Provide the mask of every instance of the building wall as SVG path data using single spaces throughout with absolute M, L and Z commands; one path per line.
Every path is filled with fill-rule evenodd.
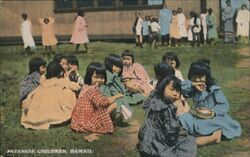
M 33 27 L 33 36 L 41 36 L 41 27 L 38 22 L 37 19 L 41 17 L 45 17 L 50 16 L 54 17 L 56 21 L 55 26 L 55 32 L 57 36 L 71 35 L 72 30 L 76 13 L 54 13 L 54 1 L 0 1 L 0 38 L 7 37 L 20 37 L 20 30 L 19 26 L 22 21 L 21 18 L 21 13 L 27 13 L 32 21 Z M 132 35 L 132 31 L 131 28 L 135 19 L 134 14 L 136 10 L 124 10 L 120 11 L 95 11 L 85 13 L 85 18 L 88 25 L 88 33 L 91 35 L 116 35 L 121 36 Z M 174 9 L 178 7 L 182 7 L 184 12 L 187 16 L 191 10 L 193 10 L 199 13 L 200 11 L 200 0 L 166 0 L 169 9 Z M 219 4 L 218 0 L 207 0 L 208 7 L 215 8 L 215 15 L 219 18 Z M 148 15 L 154 16 L 158 16 L 160 10 L 156 9 L 149 10 L 141 10 L 143 16 Z

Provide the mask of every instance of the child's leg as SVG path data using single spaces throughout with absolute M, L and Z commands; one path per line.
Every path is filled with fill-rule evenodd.
M 45 46 L 45 52 L 49 51 L 48 50 L 48 46 Z
M 198 146 L 202 146 L 214 143 L 220 143 L 221 139 L 221 137 L 222 131 L 220 130 L 215 131 L 212 135 L 209 136 L 206 136 L 196 137 L 196 142 Z
M 84 43 L 84 46 L 86 50 L 87 53 L 88 50 L 87 43 Z
M 78 51 L 80 46 L 80 44 L 76 44 L 76 51 Z
M 50 53 L 52 51 L 52 47 L 50 46 L 48 46 L 49 50 Z

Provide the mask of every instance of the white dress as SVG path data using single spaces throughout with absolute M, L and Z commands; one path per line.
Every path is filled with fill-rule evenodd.
M 188 36 L 186 26 L 185 28 L 186 19 L 185 15 L 182 13 L 178 14 L 177 13 L 178 20 L 178 24 L 180 31 L 181 37 L 187 37 Z
M 21 33 L 24 44 L 24 48 L 30 47 L 31 48 L 35 48 L 35 44 L 34 40 L 32 36 L 31 29 L 31 22 L 27 20 L 25 21 L 21 24 L 21 28 L 19 29 L 21 29 Z
M 142 35 L 142 28 L 143 22 L 142 18 L 139 17 L 136 25 L 136 35 Z
M 207 29 L 206 18 L 208 14 L 206 13 L 202 13 L 200 16 L 202 28 L 203 28 L 203 33 L 204 37 L 206 37 L 207 33 Z M 205 39 L 207 38 L 203 38 Z
M 249 35 L 249 22 L 250 20 L 249 11 L 245 9 L 246 10 L 239 10 L 239 12 L 238 12 L 236 20 L 237 24 L 237 35 L 244 36 L 248 37 Z
M 189 24 L 190 26 L 188 32 L 188 41 L 193 41 L 193 37 L 192 28 L 194 25 L 194 18 L 192 18 L 189 20 Z M 199 26 L 197 31 L 199 31 L 201 29 L 200 26 L 201 23 L 199 18 L 197 18 L 196 24 Z

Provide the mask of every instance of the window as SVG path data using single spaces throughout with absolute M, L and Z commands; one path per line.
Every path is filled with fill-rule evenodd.
M 80 9 L 84 9 L 86 11 L 99 11 L 120 10 L 129 10 L 148 9 L 157 9 L 162 8 L 162 5 L 165 0 L 54 0 L 54 12 L 58 13 L 63 12 L 75 12 Z

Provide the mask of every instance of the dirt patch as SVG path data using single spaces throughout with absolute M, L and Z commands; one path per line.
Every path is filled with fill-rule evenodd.
M 228 87 L 234 87 L 246 89 L 250 89 L 250 77 L 243 77 L 237 80 L 232 81 L 228 83 Z
M 249 68 L 250 66 L 250 58 L 244 58 L 246 59 L 242 59 L 236 63 L 236 67 L 239 68 Z
M 250 47 L 246 47 L 239 49 L 239 54 L 245 56 L 250 56 Z
M 136 144 L 138 143 L 138 139 L 137 136 L 139 131 L 140 125 L 138 121 L 134 119 L 129 123 L 129 126 L 128 127 L 120 128 L 122 130 L 127 133 L 126 137 L 116 138 L 116 140 L 114 142 L 121 146 L 123 147 L 121 148 L 128 150 L 128 151 L 135 150 L 136 148 Z
M 250 156 L 250 152 L 238 152 L 236 153 L 235 153 L 228 155 L 222 157 L 249 157 Z

